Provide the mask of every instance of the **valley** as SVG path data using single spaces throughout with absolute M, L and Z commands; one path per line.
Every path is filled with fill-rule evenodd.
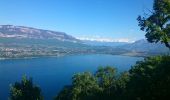
M 133 43 L 129 43 L 113 42 L 108 43 L 106 42 L 84 41 L 77 39 L 72 36 L 66 34 L 66 33 L 62 32 L 58 32 L 52 31 L 33 28 L 21 26 L 5 25 L 0 25 L 0 59 L 22 58 L 42 57 L 47 56 L 56 56 L 56 57 L 68 55 L 85 54 L 107 54 L 116 55 L 137 56 L 145 56 L 156 55 L 169 54 L 169 50 L 163 45 L 162 44 L 156 45 L 149 43 L 145 40 L 139 40 Z

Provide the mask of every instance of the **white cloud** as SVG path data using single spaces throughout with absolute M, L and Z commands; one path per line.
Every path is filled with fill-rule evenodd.
M 110 38 L 98 36 L 94 36 L 86 37 L 88 36 L 85 36 L 81 37 L 76 37 L 77 39 L 82 40 L 94 41 L 103 42 L 128 42 L 129 43 L 134 42 L 134 39 L 126 38 Z

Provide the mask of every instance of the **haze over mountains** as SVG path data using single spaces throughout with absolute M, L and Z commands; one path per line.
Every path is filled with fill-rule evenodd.
M 149 43 L 145 40 L 140 40 L 133 43 L 121 42 L 112 42 L 86 41 L 80 40 L 73 37 L 63 32 L 58 32 L 47 30 L 39 29 L 28 27 L 23 26 L 5 25 L 0 25 L 0 58 L 18 58 L 27 57 L 48 56 L 60 56 L 72 54 L 87 54 L 91 53 L 104 54 L 125 55 L 132 56 L 138 56 L 157 55 L 170 53 L 168 49 L 162 44 L 158 43 L 159 44 L 153 44 Z

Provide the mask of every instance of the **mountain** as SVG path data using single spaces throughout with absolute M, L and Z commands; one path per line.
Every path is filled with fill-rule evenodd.
M 150 43 L 146 40 L 144 39 L 140 39 L 142 40 L 138 40 L 132 43 L 122 42 L 106 42 L 96 41 L 92 41 L 84 40 L 83 43 L 89 45 L 93 46 L 97 46 L 101 47 L 104 46 L 113 48 L 110 50 L 117 50 L 113 52 L 115 52 L 120 50 L 121 51 L 123 52 L 119 53 L 114 53 L 110 52 L 110 54 L 118 54 L 132 56 L 149 56 L 166 54 L 170 54 L 170 50 L 163 44 L 159 43 L 161 42 L 157 43 Z
M 133 43 L 119 42 L 114 42 L 84 41 L 75 38 L 63 32 L 58 32 L 47 30 L 39 29 L 28 27 L 23 26 L 5 25 L 0 25 L 0 59 L 5 58 L 16 58 L 31 57 L 52 56 L 60 56 L 76 54 L 107 54 L 118 55 L 139 56 L 149 56 L 151 55 L 170 54 L 169 49 L 164 46 L 163 44 L 159 43 L 157 44 L 149 43 L 145 40 L 139 40 Z
M 3 58 L 17 58 L 30 57 L 49 56 L 61 56 L 65 55 L 79 53 L 86 52 L 88 51 L 85 49 L 83 49 L 89 47 L 81 43 L 81 41 L 63 32 L 59 32 L 47 30 L 40 29 L 29 27 L 22 26 L 6 25 L 0 25 L 0 59 Z
M 51 56 L 60 56 L 76 54 L 120 54 L 126 52 L 126 50 L 102 46 L 93 46 L 85 44 L 80 40 L 73 37 L 63 32 L 59 32 L 47 30 L 40 29 L 29 27 L 22 26 L 6 25 L 0 25 L 0 59 L 5 58 L 19 58 L 32 57 Z
M 130 43 L 124 42 L 111 42 L 97 41 L 83 40 L 82 41 L 83 43 L 88 45 L 95 46 L 108 46 L 113 47 L 120 46 L 123 45 L 128 44 Z
M 163 44 L 159 43 L 161 42 L 157 43 L 150 43 L 146 40 L 144 39 L 140 39 L 142 40 L 138 40 L 133 43 L 127 44 L 121 46 L 117 46 L 117 48 L 118 48 L 124 49 L 130 51 L 134 53 L 140 53 L 144 55 L 150 55 L 165 54 L 170 54 L 170 50 Z
M 67 33 L 61 32 L 52 31 L 48 30 L 38 29 L 30 27 L 21 26 L 7 25 L 0 25 L 0 38 L 23 38 L 38 39 L 54 39 L 62 41 L 78 42 L 79 42 L 79 40 L 71 36 L 66 34 Z

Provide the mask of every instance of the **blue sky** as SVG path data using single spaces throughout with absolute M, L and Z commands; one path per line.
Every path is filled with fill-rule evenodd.
M 151 9 L 152 7 L 153 0 L 0 0 L 0 24 L 8 24 L 24 26 L 28 26 L 37 28 L 46 29 L 57 31 L 61 31 L 76 37 L 87 38 L 94 38 L 125 39 L 134 40 L 144 38 L 144 32 L 140 31 L 137 20 L 136 21 L 137 16 L 143 14 L 146 9 Z

